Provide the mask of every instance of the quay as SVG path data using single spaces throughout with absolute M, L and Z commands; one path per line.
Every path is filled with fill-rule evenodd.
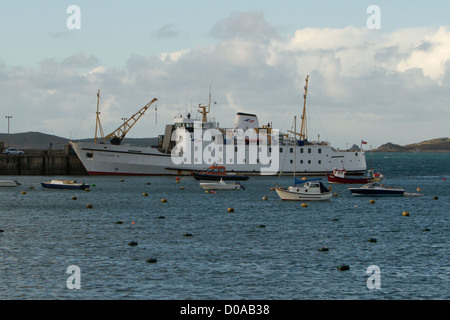
M 8 155 L 1 153 L 0 156 L 0 175 L 72 175 L 89 175 L 81 162 L 72 149 L 70 145 L 66 145 L 64 150 L 31 150 L 23 149 L 25 155 Z

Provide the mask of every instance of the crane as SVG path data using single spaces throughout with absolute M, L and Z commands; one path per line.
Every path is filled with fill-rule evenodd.
M 154 102 L 158 100 L 159 99 L 155 98 L 143 107 L 126 121 L 118 128 L 114 131 L 106 136 L 105 139 L 110 139 L 111 144 L 116 145 L 120 145 L 125 136 L 128 132 L 145 112 Z

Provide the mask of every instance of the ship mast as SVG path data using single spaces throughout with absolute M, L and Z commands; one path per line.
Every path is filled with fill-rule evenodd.
M 99 128 L 99 130 L 102 138 L 104 141 L 104 135 L 103 130 L 101 124 L 99 114 L 100 116 L 99 107 L 100 91 L 98 88 L 97 99 L 97 104 L 96 121 L 95 134 L 94 143 L 97 143 L 97 132 Z
M 300 133 L 300 139 L 303 140 L 307 140 L 308 136 L 307 135 L 307 129 L 306 110 L 306 101 L 308 89 L 308 85 L 309 75 L 307 75 L 306 80 L 305 78 L 306 84 L 304 88 L 305 90 L 304 97 L 303 112 L 301 118 L 302 119 Z
M 199 104 L 198 107 L 203 110 L 199 110 L 198 112 L 202 114 L 202 121 L 203 123 L 207 122 L 207 114 L 210 113 L 211 97 L 211 89 L 210 87 L 209 100 L 208 105 L 206 106 Z M 206 111 L 206 108 L 208 108 L 208 111 Z

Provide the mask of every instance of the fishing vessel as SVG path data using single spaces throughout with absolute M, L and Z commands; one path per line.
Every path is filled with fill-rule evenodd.
M 327 141 L 309 141 L 306 129 L 306 106 L 304 105 L 302 120 L 304 124 L 302 132 L 293 137 L 274 129 L 271 123 L 260 126 L 257 115 L 241 112 L 236 113 L 234 128 L 220 128 L 219 123 L 208 117 L 211 106 L 211 94 L 210 92 L 208 105 L 198 105 L 199 118 L 195 118 L 190 114 L 176 116 L 173 123 L 166 125 L 164 135 L 158 136 L 158 145 L 145 147 L 122 145 L 122 139 L 144 113 L 157 99 L 155 98 L 131 117 L 112 133 L 106 136 L 103 135 L 99 116 L 99 103 L 100 91 L 98 91 L 95 139 L 91 142 L 71 141 L 71 146 L 90 175 L 190 175 L 195 171 L 200 171 L 213 164 L 226 165 L 228 172 L 244 175 L 292 174 L 293 168 L 304 175 L 325 175 L 332 172 L 334 168 L 344 166 L 349 174 L 363 174 L 366 170 L 365 151 L 334 150 Z M 98 128 L 102 135 L 101 139 L 97 138 Z
M 343 169 L 334 169 L 332 173 L 327 175 L 328 181 L 330 183 L 353 184 L 366 184 L 370 182 L 376 181 L 380 181 L 383 177 L 383 175 L 379 173 L 373 173 L 371 169 L 366 176 L 352 175 L 348 175 L 347 170 Z
M 279 196 L 281 200 L 296 201 L 303 201 L 324 200 L 328 200 L 332 198 L 332 192 L 327 188 L 319 181 L 315 181 L 305 180 L 304 186 L 297 186 L 296 182 L 294 185 L 287 188 L 277 187 L 275 190 Z

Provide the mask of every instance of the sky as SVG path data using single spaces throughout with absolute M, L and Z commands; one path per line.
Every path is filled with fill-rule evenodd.
M 7 133 L 10 115 L 10 133 L 36 131 L 73 139 L 94 137 L 97 90 L 101 91 L 100 118 L 105 135 L 122 125 L 122 118 L 128 118 L 154 98 L 159 99 L 135 125 L 126 136 L 133 138 L 154 137 L 164 133 L 165 125 L 171 123 L 177 114 L 196 113 L 198 104 L 207 104 L 210 91 L 213 101 L 210 115 L 224 127 L 233 127 L 236 112 L 256 113 L 261 124 L 271 123 L 273 127 L 284 131 L 292 129 L 294 116 L 301 117 L 305 77 L 309 75 L 307 110 L 309 140 L 327 140 L 336 148 L 344 148 L 365 141 L 374 148 L 388 142 L 404 145 L 430 139 L 450 136 L 450 1 L 331 1 L 274 0 L 180 1 L 122 1 L 0 0 L 0 132 Z M 80 11 L 67 10 L 75 4 Z

